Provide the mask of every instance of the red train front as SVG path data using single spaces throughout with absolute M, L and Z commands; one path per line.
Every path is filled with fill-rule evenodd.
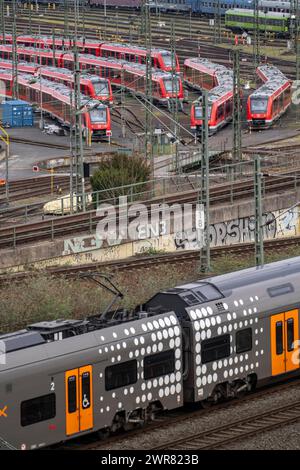
M 247 103 L 247 121 L 251 129 L 266 129 L 273 125 L 288 108 L 291 103 L 291 83 L 280 70 L 273 66 L 263 65 L 257 68 L 257 73 L 261 79 L 265 82 L 261 87 L 249 96 Z
M 85 123 L 85 127 L 90 131 L 92 140 L 96 141 L 97 140 L 101 140 L 103 137 L 108 138 L 111 136 L 111 119 L 110 112 L 109 108 L 105 105 L 98 105 L 97 107 L 88 110 L 84 115 Z

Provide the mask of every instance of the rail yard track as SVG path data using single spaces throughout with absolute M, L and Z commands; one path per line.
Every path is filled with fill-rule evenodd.
M 96 214 L 96 210 L 67 216 L 59 218 L 53 218 L 39 222 L 25 224 L 8 227 L 0 228 L 0 248 L 14 248 L 18 245 L 26 244 L 46 240 L 51 240 L 68 235 L 84 233 L 93 233 L 100 219 Z M 226 203 L 232 203 L 237 200 L 246 199 L 253 196 L 254 192 L 253 181 L 245 181 L 214 186 L 211 190 L 211 201 L 212 205 Z M 300 176 L 294 168 L 292 175 L 280 176 L 276 177 L 276 174 L 268 176 L 264 179 L 264 194 L 268 195 L 297 188 Z M 154 203 L 166 203 L 170 204 L 177 203 L 197 203 L 198 191 L 189 191 L 184 193 L 178 193 L 162 197 L 163 200 L 159 198 L 141 201 L 148 207 Z
M 214 36 L 213 28 L 209 26 L 208 19 L 199 17 L 191 19 L 190 27 L 187 27 L 187 17 L 176 17 L 174 26 L 177 39 L 176 50 L 181 62 L 188 56 L 194 56 L 197 50 L 201 52 L 201 57 L 206 57 L 229 66 L 232 62 L 230 51 L 226 47 L 232 45 L 234 36 L 223 30 L 221 40 L 223 45 L 213 44 Z M 100 38 L 99 23 L 106 29 L 106 40 L 115 40 L 119 36 L 118 40 L 125 39 L 140 42 L 140 38 L 138 32 L 140 25 L 139 15 L 134 15 L 131 19 L 134 23 L 134 34 L 130 33 L 130 25 L 128 19 L 128 11 L 119 11 L 117 16 L 109 10 L 105 27 L 103 23 L 103 14 L 101 10 L 94 9 L 85 13 L 84 22 L 78 32 L 88 39 Z M 31 18 L 31 32 L 51 35 L 53 30 L 63 32 L 63 17 L 60 11 L 44 10 Z M 174 15 L 161 15 L 160 21 L 154 16 L 152 20 L 152 34 L 153 44 L 158 47 L 167 47 L 170 42 L 171 25 Z M 265 60 L 277 66 L 290 78 L 295 78 L 295 63 L 285 58 L 265 56 Z M 253 55 L 246 52 L 241 52 L 241 73 L 246 77 L 250 70 L 253 71 Z M 30 19 L 27 11 L 22 11 L 17 21 L 18 34 L 28 33 Z M 285 47 L 286 43 L 281 39 L 271 39 L 270 43 L 274 48 Z M 71 20 L 69 24 L 70 30 L 74 26 Z M 160 23 L 164 24 L 163 33 Z M 112 34 L 109 38 L 107 33 Z
M 152 450 L 159 450 L 163 449 L 172 450 L 184 450 L 188 449 L 197 450 L 206 450 L 220 448 L 237 441 L 257 435 L 259 433 L 272 430 L 285 425 L 291 424 L 300 420 L 300 400 L 282 407 L 277 407 L 264 413 L 260 413 L 246 418 L 233 421 L 229 424 L 216 427 L 210 430 L 186 436 L 180 439 L 170 441 L 152 448 Z
M 53 175 L 53 177 L 46 175 L 48 176 L 44 176 L 35 178 L 17 180 L 9 183 L 10 202 L 17 201 L 40 196 L 48 195 L 52 195 L 56 194 L 58 187 L 63 192 L 68 191 L 70 186 L 70 177 L 68 176 Z M 5 201 L 5 188 L 3 185 L 0 189 L 0 204 Z M 0 218 L 1 216 L 1 210 L 0 212 Z
M 100 269 L 107 269 L 113 272 L 117 272 L 149 269 L 164 265 L 177 265 L 197 262 L 199 258 L 199 250 L 183 250 L 172 253 L 157 255 L 141 255 L 136 257 L 113 261 L 96 262 L 69 266 L 58 266 L 48 267 L 41 271 L 24 271 L 13 273 L 8 273 L 0 274 L 0 284 L 13 281 L 22 281 L 26 276 L 30 276 L 42 272 L 45 274 L 56 276 L 63 276 L 69 278 L 76 278 L 83 273 L 94 272 Z M 211 254 L 213 259 L 230 254 L 234 255 L 237 258 L 253 253 L 254 249 L 254 242 L 244 242 L 230 245 L 216 246 L 211 248 Z M 265 240 L 265 244 L 264 248 L 266 253 L 277 252 L 285 248 L 300 247 L 300 236 L 282 238 Z

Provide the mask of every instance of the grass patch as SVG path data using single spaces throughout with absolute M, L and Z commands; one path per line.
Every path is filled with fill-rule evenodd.
M 16 330 L 34 322 L 62 318 L 72 318 L 79 319 L 91 314 L 95 314 L 102 311 L 112 297 L 108 293 L 83 279 L 67 279 L 63 277 L 55 277 L 40 273 L 30 275 L 24 281 L 2 285 L 0 289 L 0 331 L 4 332 Z M 125 297 L 122 306 L 129 309 L 143 303 L 158 291 L 200 278 L 198 261 L 188 261 L 179 265 L 166 264 L 148 268 L 143 270 L 139 269 L 114 273 L 114 281 Z M 247 255 L 238 258 L 231 255 L 226 255 L 213 260 L 212 265 L 213 274 L 221 274 L 246 268 L 254 265 L 254 255 Z M 265 262 L 267 263 L 300 255 L 300 246 L 282 250 L 280 253 L 266 253 Z M 109 273 L 108 269 L 102 272 Z

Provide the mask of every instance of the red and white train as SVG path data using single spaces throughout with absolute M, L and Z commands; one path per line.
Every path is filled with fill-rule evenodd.
M 191 58 L 184 61 L 184 79 L 187 84 L 193 88 L 208 91 L 208 120 L 209 134 L 215 133 L 222 127 L 232 120 L 233 104 L 233 72 L 222 65 L 216 64 L 204 58 Z M 191 109 L 191 129 L 198 135 L 201 131 L 203 122 L 201 98 L 193 103 Z
M 137 95 L 145 96 L 146 92 L 146 66 L 141 64 L 128 62 L 123 60 L 108 58 L 96 57 L 89 54 L 80 54 L 78 59 L 80 68 L 84 73 L 88 72 L 103 78 L 109 79 L 112 84 L 119 87 L 123 87 Z M 182 81 L 179 75 L 161 71 L 156 69 L 152 69 L 152 96 L 154 100 L 169 107 L 170 102 L 177 99 L 181 107 L 184 96 Z M 17 47 L 18 61 L 37 62 L 42 66 L 53 66 L 66 68 L 70 70 L 74 70 L 74 54 L 66 53 L 62 51 L 39 50 L 33 48 Z M 0 57 L 5 59 L 12 60 L 12 46 L 8 45 L 0 45 Z
M 32 74 L 18 73 L 18 84 L 19 98 L 24 100 L 33 104 L 37 104 L 42 107 L 43 111 L 60 122 L 63 126 L 70 127 L 72 118 L 71 105 L 71 96 L 72 90 L 65 85 L 41 78 L 42 79 L 34 82 Z M 109 137 L 111 134 L 111 121 L 109 108 L 104 104 L 96 100 L 91 99 L 81 94 L 81 106 L 83 106 L 82 118 L 83 132 L 86 138 L 90 136 L 92 140 L 98 140 L 104 137 Z M 13 83 L 11 71 L 4 69 L 0 69 L 0 79 L 5 83 L 7 96 L 11 96 Z
M 247 103 L 247 121 L 251 129 L 265 129 L 271 127 L 280 117 L 284 113 L 285 113 L 291 104 L 291 83 L 285 75 L 280 70 L 273 66 L 267 65 L 262 65 L 257 68 L 257 73 L 264 83 L 262 86 L 249 96 Z
M 147 50 L 144 48 L 136 45 L 128 44 L 93 41 L 88 41 L 78 40 L 77 45 L 81 52 L 91 54 L 97 57 L 110 57 L 136 63 L 145 64 L 146 62 Z M 43 48 L 53 48 L 53 43 L 56 50 L 69 49 L 75 44 L 71 41 L 62 38 L 40 37 L 24 35 L 17 36 L 17 43 L 22 44 L 28 47 Z M 156 48 L 152 48 L 151 52 L 152 62 L 152 66 L 166 72 L 177 71 L 175 72 L 180 72 L 180 67 L 178 57 L 176 54 L 172 55 L 171 51 Z M 5 35 L 5 43 L 12 44 L 12 35 Z M 3 43 L 3 37 L 1 34 L 0 39 Z
M 85 95 L 102 102 L 111 105 L 113 104 L 113 98 L 111 85 L 109 80 L 95 75 L 86 73 L 80 77 L 81 92 Z M 74 76 L 69 69 L 54 67 L 39 66 L 37 63 L 31 62 L 26 62 L 18 61 L 18 71 L 28 73 L 35 75 L 40 75 L 44 78 L 73 87 L 74 87 Z M 0 59 L 0 68 L 3 69 L 12 70 L 12 61 L 4 59 Z

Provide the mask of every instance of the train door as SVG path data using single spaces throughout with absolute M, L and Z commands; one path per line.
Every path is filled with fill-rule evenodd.
M 66 424 L 66 435 L 72 435 L 93 428 L 93 404 L 92 381 L 92 366 L 87 366 L 67 371 L 65 374 Z
M 293 310 L 275 315 L 271 316 L 271 345 L 272 367 L 272 376 L 277 375 L 292 371 L 299 368 L 298 354 L 299 348 L 298 342 L 299 340 L 299 314 L 298 310 Z

